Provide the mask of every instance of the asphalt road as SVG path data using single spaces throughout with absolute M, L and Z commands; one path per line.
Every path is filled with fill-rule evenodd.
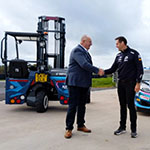
M 3 100 L 4 100 L 5 88 L 5 82 L 4 81 L 0 81 L 0 101 Z
M 150 114 L 138 113 L 138 132 L 139 136 L 135 139 L 130 138 L 130 127 L 129 116 L 127 122 L 127 133 L 122 135 L 118 136 L 113 135 L 114 130 L 118 129 L 119 115 L 119 105 L 115 88 L 110 90 L 91 91 L 92 102 L 89 104 L 87 104 L 86 121 L 86 126 L 92 130 L 92 133 L 86 133 L 80 132 L 76 130 L 76 125 L 74 126 L 73 135 L 71 139 L 64 139 L 65 125 L 65 119 L 66 115 L 67 107 L 62 105 L 57 102 L 50 102 L 48 111 L 45 113 L 37 113 L 34 108 L 23 105 L 5 105 L 4 101 L 0 101 L 0 150 L 34 150 L 32 149 L 41 150 L 82 150 L 80 149 L 89 150 L 150 150 Z

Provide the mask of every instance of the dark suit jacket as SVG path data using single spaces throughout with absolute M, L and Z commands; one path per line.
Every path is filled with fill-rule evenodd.
M 99 70 L 98 68 L 93 66 L 92 64 L 92 60 L 90 54 L 80 45 L 79 45 L 73 49 L 71 53 L 70 58 L 69 66 L 67 74 L 66 84 L 70 86 L 86 87 L 90 87 L 91 86 L 92 72 L 96 73 L 97 74 Z

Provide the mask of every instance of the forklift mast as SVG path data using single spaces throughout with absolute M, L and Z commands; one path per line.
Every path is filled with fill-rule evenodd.
M 45 16 L 41 16 L 37 19 L 39 19 L 38 23 L 38 27 L 37 32 L 43 35 L 37 45 L 37 66 L 39 69 L 42 65 L 43 66 L 44 70 L 48 70 L 48 59 L 49 57 L 54 58 L 54 68 L 64 68 L 64 63 L 65 45 L 65 19 L 60 17 L 53 17 Z M 52 36 L 54 33 L 54 53 L 48 53 L 48 46 L 49 34 L 47 33 L 53 33 Z M 53 30 L 49 30 L 49 26 L 50 22 L 53 22 Z

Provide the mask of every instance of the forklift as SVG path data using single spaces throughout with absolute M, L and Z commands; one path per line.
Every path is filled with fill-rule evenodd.
M 37 112 L 46 112 L 48 108 L 49 101 L 59 101 L 62 105 L 68 104 L 69 99 L 69 95 L 67 87 L 65 83 L 66 77 L 66 73 L 67 69 L 64 68 L 65 41 L 65 19 L 61 17 L 41 16 L 38 19 L 38 27 L 37 32 L 33 33 L 17 32 L 5 32 L 5 35 L 1 42 L 1 56 L 2 62 L 5 67 L 6 86 L 5 97 L 5 104 L 22 104 L 26 103 L 29 106 L 35 107 Z M 34 58 L 30 57 L 31 53 L 35 53 Z M 51 59 L 53 66 L 48 64 Z M 23 47 L 23 43 L 27 43 L 27 45 Z M 31 48 L 28 44 L 32 44 Z

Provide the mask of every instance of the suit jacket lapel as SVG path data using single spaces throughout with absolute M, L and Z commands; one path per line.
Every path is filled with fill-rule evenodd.
M 79 46 L 83 51 L 87 57 L 87 58 L 89 61 L 89 63 L 94 64 L 92 62 L 92 58 L 88 51 L 86 51 L 80 44 Z

